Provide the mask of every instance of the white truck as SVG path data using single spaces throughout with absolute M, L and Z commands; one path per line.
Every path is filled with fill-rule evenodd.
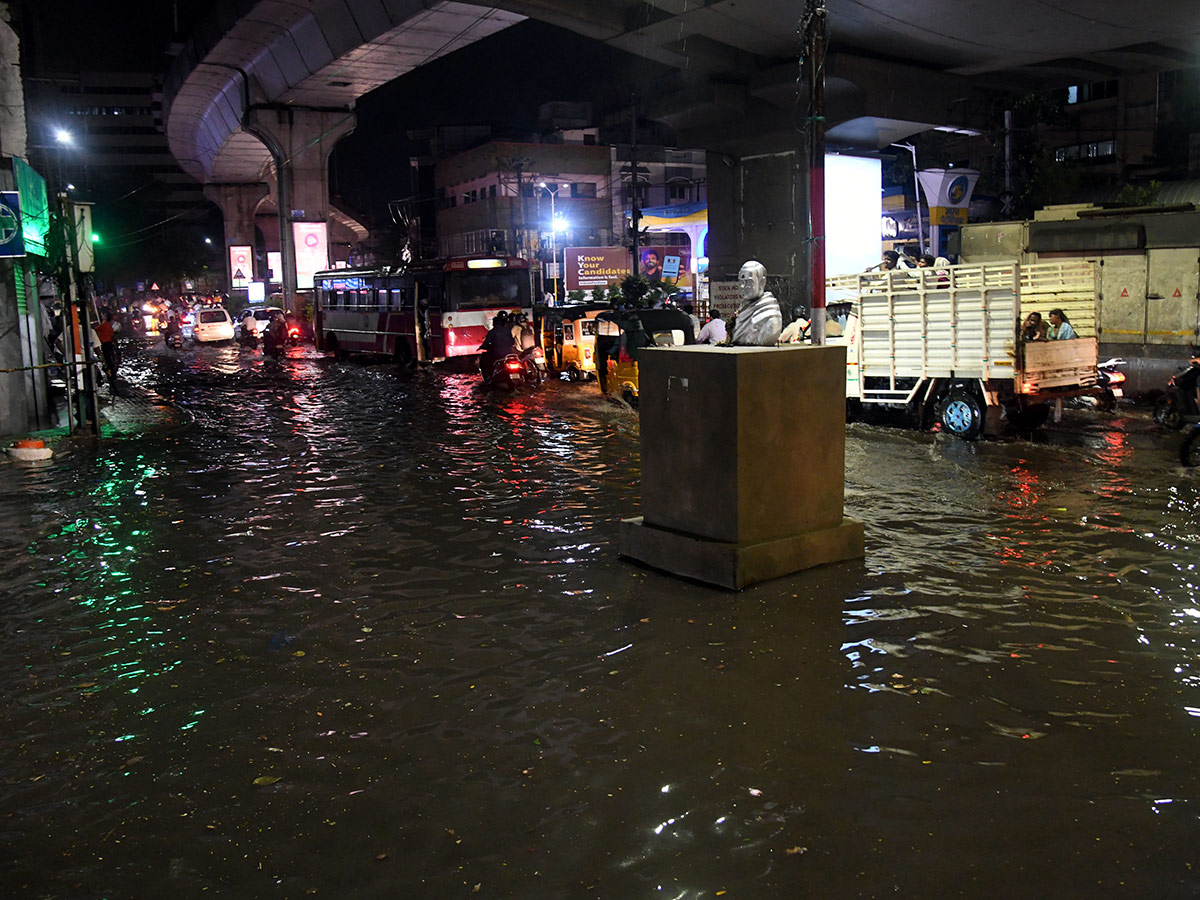
M 1047 419 L 1051 402 L 1068 396 L 1098 393 L 1096 321 L 1097 271 L 1094 261 L 1075 259 L 1025 265 L 1014 261 L 948 267 L 883 271 L 837 276 L 827 279 L 827 305 L 851 304 L 842 336 L 828 341 L 847 346 L 847 414 L 851 418 L 866 405 L 902 407 L 915 427 L 930 427 L 939 420 L 944 430 L 967 440 L 998 430 L 1005 419 L 1018 428 L 1036 428 Z M 1078 336 L 1072 340 L 1022 342 L 1020 328 L 1029 312 L 1038 311 L 1046 321 L 1052 308 L 1063 310 Z

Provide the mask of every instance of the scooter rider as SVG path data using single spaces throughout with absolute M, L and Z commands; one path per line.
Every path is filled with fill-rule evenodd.
M 511 328 L 508 313 L 501 310 L 493 319 L 492 326 L 480 347 L 481 354 L 480 363 L 482 377 L 485 384 L 490 383 L 496 361 L 517 352 L 516 345 Z
M 285 320 L 282 314 L 278 312 L 273 312 L 264 337 L 264 352 L 275 355 L 282 355 L 287 344 L 287 328 Z

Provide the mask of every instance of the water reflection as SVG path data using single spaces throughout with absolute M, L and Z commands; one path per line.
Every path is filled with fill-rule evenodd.
M 847 432 L 847 508 L 868 523 L 865 561 L 817 570 L 730 595 L 628 565 L 615 557 L 615 521 L 638 510 L 638 420 L 585 385 L 549 384 L 534 394 L 488 395 L 468 376 L 335 362 L 298 347 L 279 363 L 227 347 L 182 352 L 145 352 L 129 364 L 130 379 L 157 389 L 193 414 L 191 428 L 112 442 L 37 470 L 0 466 L 1 573 L 8 590 L 0 681 L 7 693 L 2 761 L 8 854 L 3 874 L 15 895 L 77 897 L 215 893 L 360 896 L 792 896 L 821 895 L 994 896 L 1013 884 L 1040 896 L 1190 896 L 1196 787 L 1191 761 L 1200 601 L 1196 593 L 1197 487 L 1149 437 L 1084 429 L 1027 441 L 963 444 L 937 436 L 854 425 Z

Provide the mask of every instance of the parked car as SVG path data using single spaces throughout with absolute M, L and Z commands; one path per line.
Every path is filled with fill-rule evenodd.
M 284 310 L 277 306 L 253 306 L 242 310 L 237 317 L 237 333 L 240 335 L 241 323 L 249 313 L 253 316 L 256 322 L 258 335 L 261 339 L 273 314 L 284 315 Z
M 222 307 L 204 307 L 196 310 L 194 314 L 193 337 L 196 342 L 215 342 L 228 341 L 234 339 L 234 327 L 233 322 L 227 310 Z

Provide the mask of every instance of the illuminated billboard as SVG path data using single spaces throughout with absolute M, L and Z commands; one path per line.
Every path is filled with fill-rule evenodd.
M 832 154 L 825 157 L 825 195 L 827 201 L 825 211 L 825 271 L 830 275 L 861 272 L 878 263 L 881 257 L 881 243 L 880 224 L 882 212 L 881 162 L 877 159 Z
M 565 269 L 564 285 L 566 290 L 590 290 L 597 287 L 606 288 L 619 282 L 630 273 L 630 253 L 625 247 L 569 247 L 564 249 Z
M 249 282 L 253 279 L 252 252 L 252 247 L 247 245 L 233 245 L 229 247 L 231 286 L 235 288 L 246 288 Z
M 323 222 L 296 222 L 292 223 L 295 252 L 297 277 L 296 288 L 301 289 L 312 289 L 314 285 L 314 277 L 315 272 L 329 269 L 328 256 L 327 225 Z
M 13 157 L 13 168 L 20 201 L 21 223 L 26 253 L 46 257 L 46 239 L 49 229 L 49 207 L 45 179 L 22 159 Z

